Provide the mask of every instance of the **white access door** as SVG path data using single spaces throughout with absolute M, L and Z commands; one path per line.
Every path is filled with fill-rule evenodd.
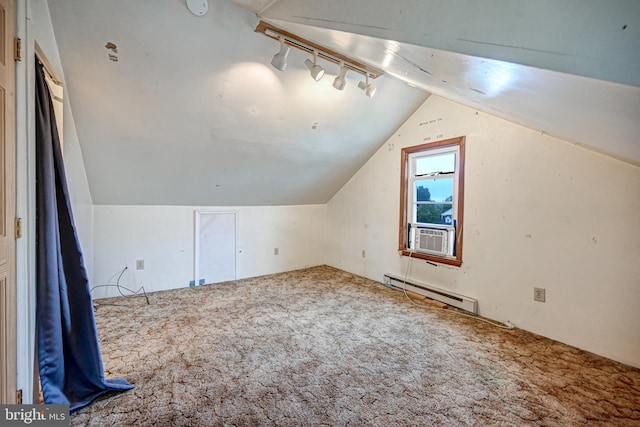
M 237 212 L 226 212 L 196 211 L 195 224 L 195 255 L 194 284 L 198 285 L 222 282 L 236 279 L 237 227 Z

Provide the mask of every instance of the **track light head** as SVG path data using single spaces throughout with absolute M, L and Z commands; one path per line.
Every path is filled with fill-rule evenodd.
M 361 81 L 358 83 L 358 87 L 364 91 L 366 95 L 367 96 L 371 98 L 375 95 L 377 88 L 375 85 L 371 84 L 368 83 L 368 73 L 366 76 L 366 81 Z
M 318 81 L 323 77 L 325 72 L 324 68 L 319 65 L 316 64 L 317 57 L 317 53 L 314 49 L 314 58 L 313 63 L 310 59 L 306 59 L 304 63 L 306 67 L 310 70 L 311 77 L 317 82 Z
M 346 73 L 348 70 L 342 61 L 341 63 L 340 61 L 340 70 L 339 75 L 335 78 L 333 83 L 333 87 L 339 90 L 344 90 L 344 89 L 346 85 Z
M 287 64 L 287 57 L 290 51 L 290 47 L 285 45 L 284 39 L 281 35 L 279 38 L 280 44 L 280 48 L 279 52 L 274 55 L 271 63 L 273 67 L 281 71 L 285 71 Z

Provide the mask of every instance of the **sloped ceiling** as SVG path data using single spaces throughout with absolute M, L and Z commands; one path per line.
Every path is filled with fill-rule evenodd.
M 49 0 L 48 2 L 92 196 L 95 204 L 216 205 L 273 205 L 325 203 L 432 93 L 629 162 L 640 165 L 640 87 L 639 2 L 620 2 L 610 11 L 601 2 L 576 0 L 558 8 L 554 2 L 495 1 L 478 8 L 475 1 L 387 1 L 209 0 L 209 12 L 200 18 L 190 13 L 184 0 L 99 1 L 93 0 Z M 385 71 L 374 83 L 380 88 L 372 100 L 356 87 L 360 77 L 348 72 L 346 90 L 337 92 L 331 85 L 338 68 L 326 62 L 327 74 L 319 83 L 312 81 L 302 63 L 309 55 L 293 49 L 284 73 L 269 66 L 278 43 L 253 30 L 260 19 Z M 104 47 L 109 42 L 117 44 L 117 53 Z

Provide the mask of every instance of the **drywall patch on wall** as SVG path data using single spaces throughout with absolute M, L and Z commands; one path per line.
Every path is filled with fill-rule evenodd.
M 116 44 L 112 42 L 107 42 L 105 46 L 105 48 L 109 51 L 108 54 L 108 59 L 113 62 L 118 62 L 118 49 Z

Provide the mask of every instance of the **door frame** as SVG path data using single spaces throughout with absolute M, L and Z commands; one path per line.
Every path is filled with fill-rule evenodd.
M 5 85 L 4 105 L 0 108 L 4 113 L 0 120 L 4 121 L 2 140 L 4 147 L 4 153 L 0 158 L 3 163 L 0 168 L 4 175 L 1 179 L 4 198 L 0 203 L 4 203 L 3 216 L 0 220 L 4 226 L 0 228 L 3 242 L 0 253 L 5 250 L 6 260 L 5 265 L 0 265 L 0 270 L 5 276 L 5 280 L 0 279 L 0 307 L 3 311 L 0 315 L 0 369 L 2 373 L 2 380 L 0 384 L 0 403 L 9 404 L 17 403 L 17 331 L 16 266 L 16 229 L 16 208 L 15 204 L 16 196 L 15 186 L 16 180 L 16 134 L 15 111 L 16 91 L 14 49 L 15 25 L 15 0 L 1 0 L 5 20 L 4 33 L 2 37 L 4 54 L 5 80 L 1 83 Z

